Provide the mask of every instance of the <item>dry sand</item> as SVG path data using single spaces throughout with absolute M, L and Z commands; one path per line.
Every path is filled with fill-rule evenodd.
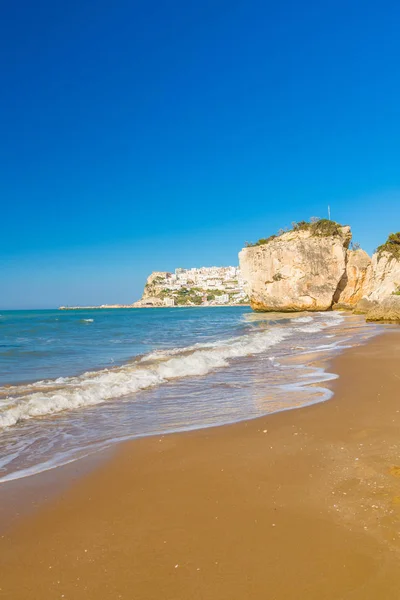
M 335 398 L 325 403 L 234 425 L 194 432 L 137 440 L 122 445 L 109 459 L 30 514 L 19 519 L 0 541 L 0 598 L 16 600 L 80 599 L 191 600 L 295 600 L 303 599 L 394 600 L 400 598 L 399 566 L 400 552 L 400 332 L 395 328 L 364 345 L 342 353 L 329 368 L 341 376 L 333 385 Z

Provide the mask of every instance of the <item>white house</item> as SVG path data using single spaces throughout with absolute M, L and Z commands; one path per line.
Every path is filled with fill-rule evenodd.
M 229 301 L 229 295 L 227 294 L 223 294 L 219 296 L 216 296 L 215 301 L 218 304 L 227 304 Z

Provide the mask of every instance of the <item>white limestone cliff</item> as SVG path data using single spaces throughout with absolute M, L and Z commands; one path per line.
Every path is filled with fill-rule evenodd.
M 367 299 L 372 302 L 380 302 L 394 293 L 397 292 L 400 285 L 400 260 L 388 252 L 376 252 L 372 257 L 372 274 L 370 284 L 366 294 L 365 293 Z
M 334 308 L 339 308 L 350 309 L 354 308 L 365 294 L 369 292 L 371 283 L 372 272 L 371 259 L 367 253 L 361 249 L 356 250 L 347 250 L 345 272 L 334 297 Z
M 324 221 L 321 227 L 305 224 L 279 236 L 260 244 L 244 248 L 239 255 L 240 269 L 245 282 L 245 287 L 253 309 L 263 311 L 321 311 L 331 309 L 335 296 L 346 269 L 347 249 L 351 239 L 350 227 L 343 227 Z
M 379 247 L 372 257 L 371 266 L 371 274 L 369 282 L 364 291 L 363 297 L 357 305 L 356 312 L 361 313 L 366 313 L 369 318 L 369 313 L 378 306 L 382 306 L 382 314 L 393 315 L 393 302 L 397 302 L 392 298 L 398 295 L 400 288 L 400 233 L 391 233 L 384 244 Z M 374 311 L 374 320 L 376 320 L 377 311 Z
M 395 321 L 400 313 L 400 233 L 392 234 L 371 258 L 362 250 L 348 250 L 352 232 L 349 227 L 343 227 L 330 221 L 322 220 L 311 223 L 303 222 L 295 226 L 293 230 L 258 242 L 243 249 L 239 255 L 240 267 L 253 310 L 286 312 L 295 311 L 321 311 L 331 309 L 349 309 L 361 314 L 367 314 L 367 320 Z

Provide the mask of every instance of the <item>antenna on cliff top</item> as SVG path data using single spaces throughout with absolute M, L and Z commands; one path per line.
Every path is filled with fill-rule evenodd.
M 330 205 L 328 205 L 328 220 L 331 220 L 331 216 Z

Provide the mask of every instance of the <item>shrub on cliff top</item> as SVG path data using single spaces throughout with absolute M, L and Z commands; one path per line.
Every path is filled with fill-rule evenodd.
M 310 222 L 305 221 L 293 222 L 291 231 L 297 232 L 300 231 L 309 231 L 312 236 L 319 237 L 340 236 L 342 226 L 334 221 L 312 217 Z M 287 230 L 280 229 L 277 235 L 272 235 L 267 238 L 260 238 L 256 243 L 246 242 L 245 247 L 253 247 L 263 245 L 283 235 Z
M 316 236 L 324 237 L 335 236 L 339 236 L 341 232 L 341 225 L 335 222 L 328 219 L 318 219 L 311 222 L 302 221 L 298 223 L 293 223 L 293 231 L 310 231 L 311 235 Z
M 253 247 L 262 245 L 267 243 L 278 237 L 277 235 L 272 235 L 267 238 L 261 238 L 256 242 L 255 243 L 251 242 L 245 242 L 245 247 Z
M 334 221 L 326 219 L 322 219 L 317 222 L 312 224 L 312 227 L 314 235 L 327 236 L 341 236 L 341 230 L 342 226 L 338 223 Z
M 400 232 L 396 233 L 391 233 L 385 243 L 381 245 L 377 248 L 377 252 L 379 256 L 384 252 L 389 253 L 393 257 L 400 260 Z

